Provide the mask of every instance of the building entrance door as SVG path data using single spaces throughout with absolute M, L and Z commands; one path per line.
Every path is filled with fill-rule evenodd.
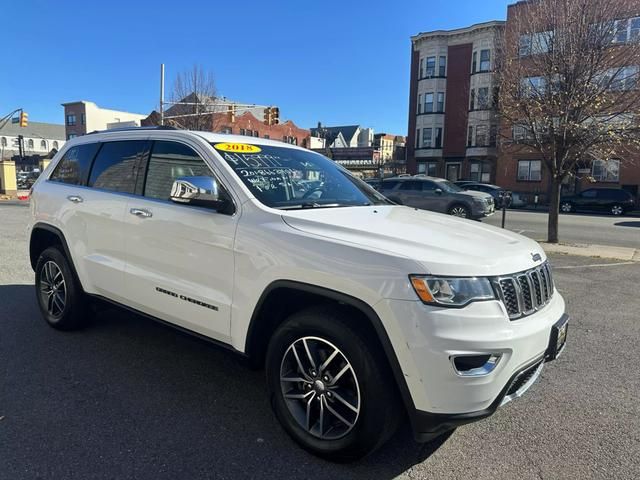
M 453 182 L 460 180 L 461 164 L 459 163 L 447 163 L 446 166 L 446 179 Z

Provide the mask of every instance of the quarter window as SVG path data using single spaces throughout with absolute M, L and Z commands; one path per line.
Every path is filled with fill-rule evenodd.
M 49 179 L 50 180 L 72 185 L 85 185 L 92 160 L 99 147 L 99 143 L 89 143 L 75 146 L 66 151 L 64 155 L 56 167 Z
M 88 185 L 95 188 L 109 191 L 129 193 L 134 193 L 137 175 L 137 161 L 144 151 L 147 142 L 143 140 L 137 140 L 135 141 L 126 141 L 108 142 L 103 144 L 93 164 Z
M 541 160 L 522 160 L 518 162 L 518 168 L 517 179 L 520 181 L 541 181 Z
M 212 174 L 209 168 L 197 153 L 187 146 L 176 142 L 155 141 L 153 147 L 147 170 L 144 192 L 143 196 L 163 200 L 169 200 L 173 183 L 177 178 L 193 176 L 211 176 Z

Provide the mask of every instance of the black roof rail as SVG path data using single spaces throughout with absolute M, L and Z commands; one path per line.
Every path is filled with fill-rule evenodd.
M 95 130 L 91 132 L 87 133 L 87 135 L 92 134 L 100 133 L 117 132 L 127 131 L 150 130 L 178 130 L 178 128 L 171 126 L 145 126 L 141 127 L 124 127 L 112 129 L 100 130 Z

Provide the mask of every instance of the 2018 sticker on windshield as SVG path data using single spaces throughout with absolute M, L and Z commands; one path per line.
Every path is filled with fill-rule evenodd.
M 227 152 L 248 153 L 256 153 L 261 152 L 261 148 L 257 146 L 253 145 L 246 144 L 240 143 L 218 143 L 213 146 L 218 150 Z

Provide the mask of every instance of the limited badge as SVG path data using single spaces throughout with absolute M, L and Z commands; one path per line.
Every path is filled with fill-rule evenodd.
M 257 146 L 253 145 L 246 144 L 240 143 L 218 143 L 213 146 L 218 150 L 227 152 L 244 153 L 256 153 L 261 152 L 261 148 Z

